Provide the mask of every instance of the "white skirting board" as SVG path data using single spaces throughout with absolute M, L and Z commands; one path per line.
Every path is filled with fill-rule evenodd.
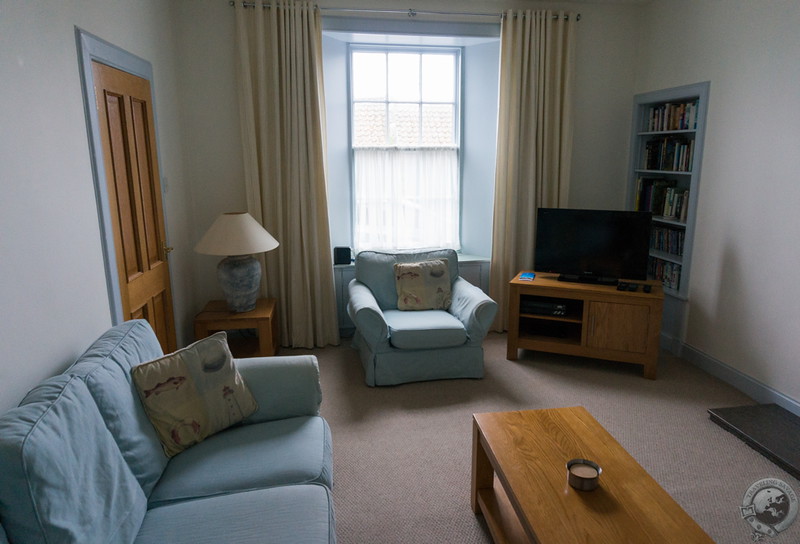
M 800 401 L 793 399 L 769 386 L 714 358 L 689 345 L 680 342 L 673 338 L 666 337 L 662 334 L 661 347 L 679 356 L 710 374 L 720 379 L 746 394 L 759 403 L 763 404 L 774 403 L 800 417 Z

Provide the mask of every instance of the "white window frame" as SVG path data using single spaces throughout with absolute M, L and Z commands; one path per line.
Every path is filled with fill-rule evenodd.
M 421 249 L 429 247 L 448 247 L 460 251 L 461 180 L 462 176 L 461 161 L 463 143 L 461 129 L 463 115 L 462 104 L 462 48 L 450 46 L 401 46 L 384 44 L 370 45 L 350 43 L 348 47 L 348 111 L 352 206 L 351 223 L 354 249 L 358 251 L 369 249 L 399 250 L 406 249 Z M 436 102 L 424 101 L 421 91 L 418 103 L 420 107 L 420 131 L 422 131 L 422 104 L 453 104 L 454 133 L 452 146 L 391 146 L 387 143 L 385 147 L 354 147 L 353 125 L 354 105 L 356 101 L 353 94 L 353 53 L 363 51 L 392 53 L 396 52 L 427 53 L 446 53 L 454 56 L 454 102 Z M 377 149 L 387 151 L 387 162 L 391 163 L 395 159 L 401 160 L 408 155 L 409 151 L 423 153 L 429 152 L 432 157 L 436 156 L 436 167 L 443 171 L 456 170 L 454 184 L 449 188 L 455 200 L 442 215 L 446 215 L 449 219 L 448 226 L 441 228 L 433 226 L 437 224 L 435 219 L 418 226 L 418 230 L 447 233 L 441 238 L 427 238 L 423 240 L 418 237 L 410 243 L 399 241 L 397 226 L 391 228 L 392 232 L 380 236 L 380 240 L 370 236 L 359 236 L 358 216 L 359 212 L 359 199 L 357 183 L 357 149 L 373 151 Z M 411 101 L 389 100 L 388 81 L 385 99 L 371 101 L 385 104 L 388 134 L 389 105 L 393 103 L 416 103 Z M 454 151 L 454 156 L 442 162 L 442 153 L 445 149 Z M 387 81 L 389 76 L 387 69 Z

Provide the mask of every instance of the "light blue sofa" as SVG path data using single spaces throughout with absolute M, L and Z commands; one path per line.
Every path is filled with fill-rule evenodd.
M 482 343 L 497 312 L 497 304 L 481 290 L 459 276 L 457 253 L 450 248 L 428 251 L 391 253 L 372 251 L 361 251 L 355 259 L 355 278 L 349 284 L 348 313 L 356 327 L 352 346 L 359 350 L 367 385 L 372 386 L 396 385 L 409 382 L 458 378 L 482 378 L 484 374 Z M 397 293 L 394 264 L 420 262 L 434 259 L 447 259 L 452 295 L 452 301 L 448 310 L 401 311 L 397 309 Z
M 328 423 L 319 416 L 321 393 L 316 357 L 303 356 L 239 359 L 235 364 L 260 407 L 241 424 L 223 431 L 171 458 L 167 458 L 140 402 L 130 377 L 130 368 L 163 355 L 157 340 L 146 321 L 129 321 L 106 332 L 64 373 L 46 380 L 29 392 L 20 405 L 0 417 L 0 543 L 4 529 L 10 543 L 213 543 L 226 542 L 335 543 L 335 526 L 332 499 L 332 443 Z

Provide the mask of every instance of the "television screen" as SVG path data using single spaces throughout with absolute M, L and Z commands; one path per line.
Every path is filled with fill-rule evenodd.
M 562 280 L 606 283 L 613 284 L 619 279 L 645 280 L 647 276 L 651 212 L 541 208 L 538 210 L 534 267 L 537 271 L 559 273 Z

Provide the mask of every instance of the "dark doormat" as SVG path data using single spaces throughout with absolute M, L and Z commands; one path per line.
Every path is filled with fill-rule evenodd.
M 776 404 L 764 404 L 760 405 L 709 409 L 710 419 L 739 438 L 794 477 L 800 479 L 800 418 Z

